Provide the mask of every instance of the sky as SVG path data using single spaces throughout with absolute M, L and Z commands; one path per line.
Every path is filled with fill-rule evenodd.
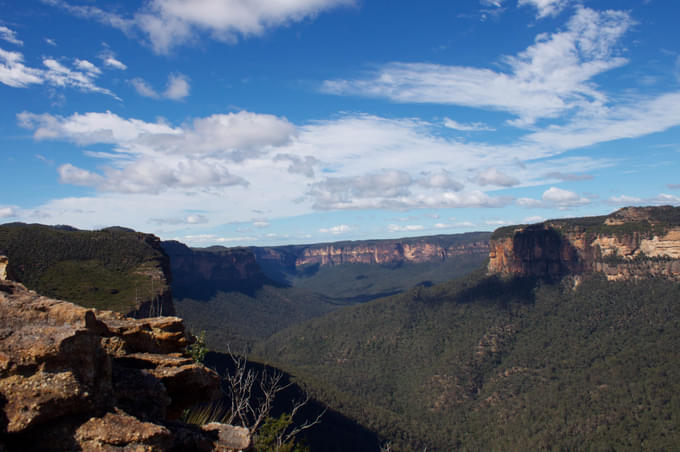
M 433 0 L 421 2 L 394 0 L 143 0 L 119 2 L 87 0 L 0 0 L 0 222 L 66 224 L 87 230 L 119 225 L 197 246 L 272 245 L 460 233 L 555 218 L 606 214 L 626 205 L 680 205 L 680 2 L 655 0 Z

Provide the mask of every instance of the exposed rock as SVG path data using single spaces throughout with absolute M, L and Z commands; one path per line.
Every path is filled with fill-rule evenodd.
M 8 263 L 9 262 L 7 256 L 3 255 L 0 255 L 0 280 L 4 280 L 8 279 L 8 275 L 7 271 Z
M 183 351 L 189 343 L 181 319 L 173 317 L 133 319 L 108 311 L 91 310 L 66 302 L 43 297 L 15 282 L 1 281 L 0 286 L 0 451 L 4 443 L 7 450 L 135 450 L 154 451 L 177 450 L 237 450 L 248 448 L 249 436 L 231 426 L 210 426 L 203 429 L 174 422 L 182 410 L 194 404 L 220 397 L 218 374 L 183 355 Z
M 316 265 L 323 266 L 331 266 L 345 264 L 388 264 L 440 262 L 457 256 L 488 253 L 488 233 L 459 234 L 384 240 L 352 241 L 306 245 L 297 245 L 274 247 L 252 247 L 258 262 L 265 267 L 274 266 L 292 272 L 301 267 Z
M 660 277 L 680 279 L 680 208 L 666 207 L 624 208 L 608 216 L 568 220 L 554 220 L 535 225 L 500 228 L 491 239 L 488 270 L 492 273 L 541 277 L 559 278 L 568 274 L 602 273 L 610 280 L 631 279 L 646 277 Z

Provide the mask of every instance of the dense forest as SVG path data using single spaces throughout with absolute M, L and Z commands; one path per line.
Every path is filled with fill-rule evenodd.
M 675 349 L 680 342 L 680 284 L 664 280 L 644 280 L 636 282 L 611 282 L 591 276 L 575 288 L 569 277 L 560 283 L 522 279 L 504 280 L 480 272 L 431 288 L 419 287 L 400 295 L 341 310 L 278 333 L 255 349 L 262 359 L 292 372 L 311 387 L 314 396 L 390 440 L 395 450 L 449 450 L 622 449 L 669 450 L 680 442 L 680 361 Z
M 128 313 L 138 308 L 141 302 L 153 299 L 168 288 L 163 274 L 167 266 L 167 257 L 161 249 L 157 238 L 153 235 L 140 233 L 122 227 L 113 227 L 95 231 L 85 231 L 66 226 L 48 226 L 35 224 L 12 223 L 0 225 L 0 253 L 5 253 L 9 258 L 9 271 L 11 276 L 42 295 L 71 301 L 80 305 Z
M 465 254 L 436 262 L 379 264 L 349 263 L 330 266 L 311 265 L 300 268 L 274 267 L 258 260 L 254 268 L 249 269 L 253 276 L 247 280 L 238 279 L 237 272 L 228 265 L 221 267 L 220 259 L 227 262 L 245 254 L 245 249 L 218 247 L 192 250 L 185 246 L 170 242 L 163 242 L 163 246 L 170 257 L 173 267 L 173 295 L 177 312 L 194 332 L 205 331 L 208 345 L 212 350 L 249 350 L 256 343 L 283 329 L 344 307 L 403 292 L 415 286 L 430 286 L 466 274 L 482 265 L 487 257 L 481 253 Z M 448 245 L 469 243 L 483 237 L 489 237 L 488 233 L 434 236 L 433 243 Z M 186 274 L 185 268 L 176 268 L 175 257 L 194 262 L 189 272 L 205 272 L 209 262 L 215 268 L 210 276 Z M 279 247 L 288 253 L 300 247 Z M 356 242 L 357 243 L 374 244 L 380 241 Z M 264 274 L 258 265 L 265 269 Z

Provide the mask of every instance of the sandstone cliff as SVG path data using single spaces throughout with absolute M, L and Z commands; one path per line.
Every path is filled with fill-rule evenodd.
M 177 298 L 187 298 L 202 299 L 218 291 L 230 291 L 235 290 L 246 291 L 258 288 L 268 281 L 256 260 L 254 253 L 248 248 L 226 248 L 217 246 L 203 249 L 192 249 L 177 241 L 166 241 L 162 243 L 164 250 L 170 258 L 170 266 L 173 277 L 173 292 Z
M 469 233 L 466 234 L 445 235 L 387 240 L 355 241 L 307 245 L 253 248 L 258 261 L 264 265 L 278 265 L 289 270 L 312 265 L 331 266 L 350 263 L 375 264 L 422 263 L 431 262 L 439 262 L 462 255 L 487 254 L 489 233 Z
M 622 209 L 607 216 L 547 221 L 541 224 L 503 228 L 495 232 L 490 243 L 490 260 L 488 266 L 489 272 L 498 274 L 558 278 L 566 274 L 603 273 L 609 280 L 632 279 L 643 277 L 663 277 L 680 279 L 680 208 L 665 206 L 661 207 L 631 207 Z
M 200 450 L 238 450 L 248 448 L 250 440 L 245 429 L 212 423 L 202 427 L 184 424 L 176 420 L 184 409 L 198 402 L 212 400 L 220 395 L 218 374 L 196 363 L 182 352 L 189 343 L 181 319 L 174 317 L 158 317 L 146 319 L 131 319 L 114 312 L 86 309 L 70 303 L 42 297 L 18 283 L 0 281 L 0 450 L 169 451 Z
M 117 227 L 94 231 L 85 231 L 63 226 L 48 226 L 33 224 L 12 223 L 0 226 L 0 250 L 9 257 L 8 271 L 12 278 L 43 295 L 68 300 L 86 307 L 114 310 L 135 317 L 143 317 L 175 314 L 170 288 L 170 270 L 169 259 L 160 246 L 160 240 L 155 236 Z

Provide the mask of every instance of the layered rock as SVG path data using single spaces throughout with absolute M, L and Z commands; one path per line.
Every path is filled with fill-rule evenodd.
M 535 225 L 504 228 L 497 230 L 491 240 L 488 269 L 492 273 L 541 277 L 558 278 L 566 274 L 601 273 L 611 280 L 657 277 L 680 279 L 680 208 L 665 207 L 624 208 L 608 216 L 565 220 L 554 220 Z
M 43 297 L 15 282 L 1 281 L 0 286 L 0 450 L 240 450 L 249 447 L 249 437 L 244 429 L 224 425 L 192 426 L 177 421 L 182 411 L 194 404 L 215 399 L 221 395 L 218 374 L 185 356 L 184 351 L 189 342 L 181 319 L 174 317 L 134 319 L 113 312 L 88 309 L 66 302 Z
M 309 245 L 253 248 L 259 263 L 272 266 L 276 264 L 293 272 L 297 268 L 314 265 L 327 266 L 346 264 L 389 264 L 438 262 L 464 255 L 480 254 L 487 255 L 489 234 L 483 233 L 462 234 L 383 240 L 340 242 Z

